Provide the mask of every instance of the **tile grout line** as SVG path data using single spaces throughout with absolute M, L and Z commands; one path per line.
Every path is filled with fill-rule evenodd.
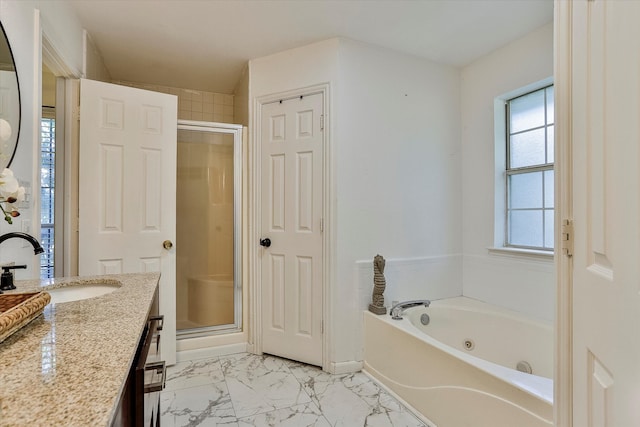
M 236 407 L 235 406 L 234 401 L 231 395 L 228 382 L 227 381 L 227 377 L 225 371 L 223 367 L 222 362 L 220 357 L 218 357 L 218 362 L 220 365 L 220 367 L 223 378 L 224 384 L 225 382 L 226 391 L 229 397 L 234 416 L 236 422 L 239 422 L 240 419 L 237 415 Z

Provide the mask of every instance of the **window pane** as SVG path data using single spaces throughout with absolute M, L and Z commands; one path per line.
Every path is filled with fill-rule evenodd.
M 40 257 L 41 267 L 41 278 L 48 278 L 53 277 L 54 273 L 53 269 L 54 251 L 54 235 L 53 224 L 55 220 L 54 215 L 54 208 L 55 192 L 54 188 L 55 180 L 55 119 L 43 117 L 41 121 L 41 130 L 40 153 L 41 163 L 40 188 L 41 244 L 46 252 Z M 43 108 L 43 116 L 47 113 Z
M 545 164 L 545 129 L 543 128 L 511 136 L 510 142 L 510 167 L 513 168 Z
M 54 189 L 46 188 L 41 188 L 41 224 L 54 224 Z
M 510 245 L 537 247 L 542 247 L 543 243 L 543 218 L 541 209 L 532 211 L 511 211 L 509 215 L 509 241 Z
M 509 104 L 510 114 L 510 133 L 514 133 L 533 128 L 545 125 L 544 93 L 543 89 L 530 94 L 511 100 Z
M 507 234 L 506 243 L 511 246 L 515 246 L 539 249 L 553 249 L 554 227 L 553 221 L 554 195 L 554 172 L 552 168 L 555 157 L 554 152 L 555 145 L 554 138 L 554 88 L 551 86 L 508 101 L 508 113 L 507 122 L 508 128 L 507 183 Z
M 41 243 L 45 251 L 40 257 L 41 279 L 51 278 L 54 277 L 54 268 L 53 264 L 54 256 L 54 229 L 48 226 L 41 227 Z
M 554 210 L 546 210 L 544 216 L 545 214 L 545 238 L 544 247 L 554 249 Z
M 554 88 L 553 86 L 546 88 L 547 98 L 547 124 L 553 124 L 554 122 Z
M 554 163 L 554 126 L 549 126 L 547 129 L 547 163 Z
M 542 194 L 542 172 L 533 172 L 529 173 L 517 174 L 509 176 L 509 198 L 508 203 L 509 209 L 538 208 L 542 208 L 543 195 Z
M 553 170 L 549 171 L 544 171 L 544 208 L 550 208 L 554 207 L 554 171 Z

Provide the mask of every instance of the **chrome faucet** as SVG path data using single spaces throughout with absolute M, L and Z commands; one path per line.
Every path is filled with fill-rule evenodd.
M 3 271 L 0 277 L 0 292 L 3 290 L 8 290 L 17 289 L 13 283 L 13 274 L 10 270 L 26 268 L 26 265 L 11 265 L 7 266 L 2 266 Z M 34 254 L 40 254 L 44 252 L 44 250 L 36 238 L 28 234 L 20 232 L 10 232 L 0 236 L 0 244 L 10 238 L 21 238 L 28 241 L 34 247 Z
M 429 307 L 431 302 L 428 300 L 412 300 L 398 303 L 393 306 L 390 311 L 390 314 L 393 320 L 401 320 L 404 310 L 414 307 L 421 306 Z

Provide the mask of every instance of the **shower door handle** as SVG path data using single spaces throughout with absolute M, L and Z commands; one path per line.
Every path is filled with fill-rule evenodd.
M 270 247 L 271 245 L 271 240 L 268 238 L 263 238 L 265 239 L 260 239 L 259 244 L 260 242 L 260 245 L 266 248 Z

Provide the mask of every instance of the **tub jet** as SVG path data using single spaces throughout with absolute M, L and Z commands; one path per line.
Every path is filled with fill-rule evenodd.
M 420 318 L 422 325 L 428 325 L 430 321 L 430 318 L 428 314 L 427 313 L 423 313 Z

